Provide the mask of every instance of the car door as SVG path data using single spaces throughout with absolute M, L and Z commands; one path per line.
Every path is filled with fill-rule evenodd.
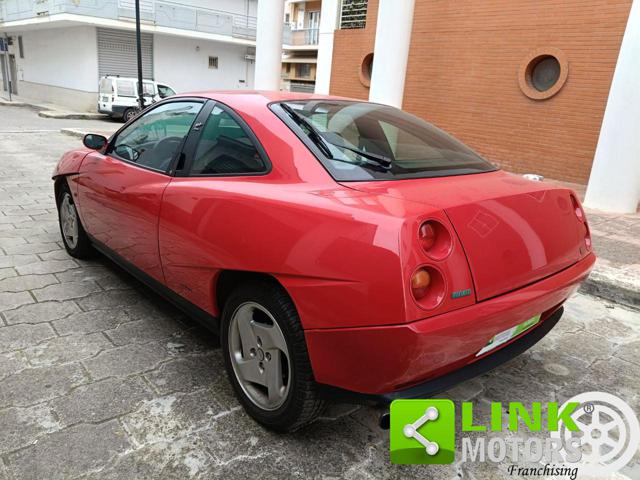
M 170 167 L 181 151 L 183 143 L 203 105 L 203 101 L 196 99 L 177 99 L 157 106 L 145 112 L 133 122 L 122 129 L 112 138 L 104 153 L 98 152 L 90 153 L 83 162 L 78 182 L 79 208 L 83 225 L 92 237 L 126 260 L 157 280 L 164 281 L 158 251 L 158 220 L 163 193 L 171 178 Z
M 251 240 L 253 236 L 244 220 L 257 205 L 241 200 L 244 192 L 259 192 L 263 177 L 270 172 L 270 164 L 262 147 L 248 125 L 232 110 L 220 104 L 209 104 L 198 119 L 205 125 L 190 134 L 184 149 L 186 164 L 184 170 L 177 173 L 165 190 L 159 224 L 159 248 L 168 287 L 209 313 L 217 315 L 212 300 L 213 287 L 212 282 L 219 270 L 225 268 L 238 268 L 237 259 L 243 258 L 247 265 L 252 261 L 247 252 L 253 257 L 260 252 Z M 238 237 L 243 239 L 239 244 Z

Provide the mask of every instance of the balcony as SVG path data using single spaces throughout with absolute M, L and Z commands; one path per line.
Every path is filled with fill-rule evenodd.
M 283 42 L 285 45 L 296 46 L 313 46 L 318 44 L 319 36 L 319 29 L 317 28 L 294 29 L 289 25 L 285 24 L 283 35 Z
M 144 24 L 229 36 L 242 39 L 255 40 L 256 32 L 256 17 L 212 9 L 188 6 L 167 0 L 140 0 L 141 20 Z M 43 17 L 49 17 L 59 14 L 69 14 L 115 20 L 135 21 L 135 0 L 5 0 L 0 2 L 0 23 L 17 21 Z

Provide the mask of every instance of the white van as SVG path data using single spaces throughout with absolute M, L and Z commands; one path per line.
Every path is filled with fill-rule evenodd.
M 100 78 L 99 87 L 98 111 L 109 115 L 115 118 L 121 118 L 126 122 L 136 115 L 138 107 L 137 90 L 138 92 L 138 83 L 136 78 L 113 76 L 105 76 Z M 145 106 L 162 99 L 175 94 L 175 90 L 168 85 L 159 83 L 151 80 L 143 80 L 143 89 L 145 100 Z

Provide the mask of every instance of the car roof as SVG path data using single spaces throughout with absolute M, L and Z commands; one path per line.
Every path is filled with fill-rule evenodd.
M 273 102 L 296 100 L 344 100 L 363 101 L 360 100 L 336 96 L 294 92 L 282 91 L 252 90 L 218 90 L 216 91 L 202 91 L 186 93 L 182 93 L 173 97 L 204 97 L 221 102 L 230 106 L 241 105 L 266 105 Z
M 101 77 L 101 79 L 125 80 L 129 81 L 133 81 L 137 82 L 138 79 L 134 77 L 127 77 L 115 75 L 106 75 Z M 155 80 L 144 78 L 143 77 L 143 82 L 155 82 Z

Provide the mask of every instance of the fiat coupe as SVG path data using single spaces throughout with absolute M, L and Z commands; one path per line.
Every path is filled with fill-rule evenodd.
M 62 155 L 53 176 L 63 242 L 70 256 L 84 258 L 98 250 L 220 335 L 226 371 L 241 404 L 254 419 L 273 430 L 292 431 L 314 421 L 328 401 L 384 403 L 396 398 L 425 397 L 493 368 L 531 347 L 559 321 L 563 304 L 587 276 L 595 260 L 585 213 L 572 190 L 503 172 L 456 139 L 423 120 L 390 106 L 329 96 L 244 91 L 203 93 L 175 96 L 151 106 L 109 138 L 91 134 L 84 137 L 84 147 Z

